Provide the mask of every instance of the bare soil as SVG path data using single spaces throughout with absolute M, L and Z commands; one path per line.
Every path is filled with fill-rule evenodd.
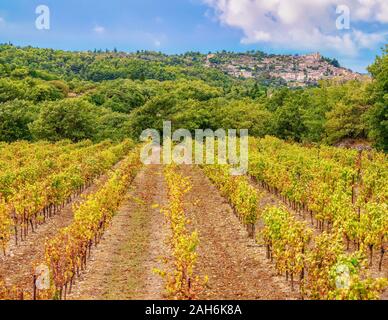
M 257 245 L 253 239 L 249 239 L 247 232 L 233 212 L 232 208 L 220 194 L 218 190 L 198 167 L 188 166 L 182 166 L 181 171 L 184 175 L 190 177 L 193 185 L 192 189 L 187 195 L 187 214 L 191 222 L 191 228 L 198 231 L 200 242 L 198 249 L 197 273 L 202 277 L 209 276 L 208 287 L 199 296 L 199 298 L 212 300 L 217 299 L 230 299 L 234 300 L 243 299 L 253 300 L 282 299 L 298 299 L 298 294 L 292 291 L 282 277 L 277 276 L 275 269 L 265 257 L 265 249 Z
M 111 225 L 105 233 L 101 242 L 93 251 L 86 270 L 76 282 L 68 299 L 85 300 L 97 299 L 104 300 L 128 300 L 133 299 L 138 300 L 163 299 L 164 287 L 162 278 L 153 272 L 154 268 L 163 269 L 162 257 L 168 252 L 165 243 L 169 231 L 164 222 L 164 217 L 159 208 L 166 203 L 166 189 L 162 172 L 162 165 L 148 165 L 138 174 L 133 183 L 132 187 L 118 212 L 113 219 Z

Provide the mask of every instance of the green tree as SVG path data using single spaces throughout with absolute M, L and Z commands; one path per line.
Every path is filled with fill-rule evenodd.
M 371 98 L 374 104 L 367 114 L 366 117 L 368 121 L 370 138 L 375 142 L 376 147 L 385 151 L 388 152 L 388 46 L 387 44 L 385 51 L 381 57 L 377 57 L 375 63 L 369 67 L 369 71 L 374 79 L 371 88 Z
M 303 99 L 301 98 L 300 94 L 293 94 L 295 95 L 290 95 L 284 100 L 284 104 L 277 108 L 274 113 L 273 126 L 273 134 L 283 139 L 289 139 L 297 141 L 301 141 L 302 136 L 306 129 L 303 122 L 302 115 L 302 110 L 303 108 L 302 103 Z
M 0 102 L 4 102 L 16 99 L 23 99 L 25 98 L 25 94 L 29 89 L 29 88 L 24 82 L 16 81 L 6 78 L 2 78 L 4 79 L 0 79 Z
M 327 113 L 327 121 L 325 125 L 325 129 L 327 136 L 326 138 L 328 143 L 332 144 L 337 142 L 344 138 L 358 138 L 363 137 L 362 133 L 364 128 L 364 126 L 361 120 L 361 113 L 357 106 L 350 104 L 346 104 L 343 102 L 338 102 L 335 106 L 331 111 Z
M 302 140 L 309 142 L 320 142 L 324 139 L 325 133 L 326 113 L 330 110 L 328 102 L 327 89 L 325 85 L 321 84 L 322 85 L 318 88 L 305 89 L 303 93 L 302 98 L 304 101 L 304 106 L 305 106 L 302 110 L 302 117 L 304 126 L 306 129 L 302 135 Z
M 327 142 L 332 144 L 337 142 L 344 138 L 366 138 L 366 126 L 364 116 L 370 106 L 366 92 L 369 82 L 356 80 L 357 81 L 349 81 L 343 84 L 332 83 L 328 89 L 328 98 L 329 110 L 326 114 L 325 132 Z
M 155 129 L 161 132 L 163 128 L 163 121 L 171 120 L 178 110 L 179 106 L 179 101 L 176 97 L 166 94 L 165 95 L 157 96 L 148 101 L 145 105 L 135 110 L 130 116 L 130 120 L 132 131 L 131 135 L 133 139 L 138 139 L 143 130 L 148 129 Z
M 0 140 L 3 141 L 11 142 L 19 140 L 30 140 L 32 137 L 30 132 L 28 126 L 34 119 L 36 115 L 36 109 L 30 102 L 16 99 L 16 100 L 4 103 L 0 103 Z
M 109 139 L 115 141 L 120 141 L 131 136 L 131 132 L 129 120 L 129 116 L 125 114 L 110 111 L 105 109 L 99 112 L 96 125 L 96 132 L 94 138 L 95 141 L 101 141 Z
M 67 99 L 56 102 L 45 102 L 41 107 L 40 112 L 36 120 L 29 126 L 32 134 L 35 139 L 42 139 L 52 141 L 56 141 L 64 139 L 69 139 L 73 141 L 79 141 L 85 139 L 91 139 L 94 137 L 96 126 L 96 111 L 95 107 L 86 101 L 79 99 Z
M 130 113 L 134 109 L 143 105 L 149 98 L 147 90 L 139 83 L 129 80 L 119 80 L 115 81 L 104 83 L 96 90 L 89 95 L 89 101 L 95 104 L 111 109 L 112 111 L 124 113 Z
M 42 83 L 44 84 L 39 84 L 33 87 L 30 92 L 29 95 L 29 99 L 30 99 L 36 102 L 48 101 L 52 101 L 56 100 L 63 99 L 65 96 L 64 92 L 53 85 Z
M 249 99 L 245 99 L 243 100 L 231 101 L 230 103 L 225 105 L 222 111 L 222 120 L 221 118 L 219 127 L 227 129 L 248 129 L 251 136 L 261 137 L 270 134 L 271 124 L 274 116 L 260 104 Z

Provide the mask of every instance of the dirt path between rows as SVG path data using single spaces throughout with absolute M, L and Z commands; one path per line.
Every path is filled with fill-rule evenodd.
M 183 175 L 190 177 L 193 185 L 192 189 L 187 195 L 187 214 L 191 222 L 191 228 L 199 231 L 199 239 L 197 271 L 202 276 L 208 275 L 209 279 L 208 288 L 198 298 L 211 300 L 218 299 L 230 299 L 234 300 L 243 299 L 255 300 L 264 299 L 298 299 L 297 293 L 293 293 L 282 277 L 277 276 L 274 268 L 265 257 L 265 249 L 255 244 L 254 240 L 248 238 L 247 232 L 233 212 L 230 206 L 215 187 L 198 167 L 188 166 L 183 166 L 179 169 Z
M 79 204 L 87 195 L 97 191 L 100 185 L 104 183 L 108 178 L 108 174 L 102 176 L 93 183 L 91 187 L 87 188 L 82 194 L 76 197 L 59 212 L 37 228 L 34 233 L 30 232 L 26 240 L 20 242 L 17 247 L 14 243 L 9 246 L 6 256 L 0 256 L 0 277 L 10 286 L 17 285 L 28 290 L 33 288 L 33 264 L 44 262 L 44 246 L 46 239 L 52 238 L 57 235 L 59 230 L 71 224 L 73 220 L 73 205 Z
M 106 300 L 127 300 L 136 299 L 140 300 L 163 299 L 164 286 L 162 278 L 153 272 L 154 268 L 163 269 L 162 257 L 168 252 L 165 243 L 169 231 L 159 207 L 154 205 L 164 205 L 167 200 L 166 188 L 162 172 L 162 165 L 147 165 L 136 177 L 128 194 L 118 212 L 113 219 L 111 225 L 105 233 L 101 242 L 93 251 L 86 270 L 77 281 L 68 299 L 85 300 L 95 299 Z

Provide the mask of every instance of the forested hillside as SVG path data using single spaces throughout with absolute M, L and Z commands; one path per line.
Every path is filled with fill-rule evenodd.
M 321 81 L 316 85 L 303 88 L 290 88 L 277 81 L 266 81 L 256 78 L 235 77 L 221 68 L 212 68 L 204 64 L 202 55 L 193 53 L 177 56 L 167 56 L 159 53 L 143 52 L 128 54 L 117 52 L 68 52 L 49 49 L 22 48 L 6 44 L 0 46 L 0 140 L 10 142 L 18 140 L 36 140 L 43 139 L 53 141 L 69 139 L 75 142 L 85 139 L 90 139 L 97 142 L 105 139 L 120 140 L 126 137 L 137 139 L 142 130 L 149 128 L 161 129 L 163 120 L 171 120 L 175 129 L 182 127 L 191 130 L 199 128 L 247 128 L 253 136 L 273 135 L 283 139 L 300 142 L 336 144 L 345 139 L 367 139 L 379 149 L 388 150 L 388 50 L 387 48 L 369 69 L 372 79 L 368 77 L 346 81 L 337 79 Z M 336 61 L 325 61 L 334 66 Z M 208 63 L 218 63 L 213 60 Z

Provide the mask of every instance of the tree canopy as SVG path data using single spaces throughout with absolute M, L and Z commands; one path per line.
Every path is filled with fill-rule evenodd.
M 383 52 L 369 68 L 372 78 L 347 81 L 323 81 L 317 86 L 301 88 L 287 88 L 279 84 L 267 83 L 265 79 L 246 79 L 234 78 L 214 68 L 206 68 L 200 62 L 204 55 L 195 52 L 169 56 L 160 53 L 140 51 L 132 54 L 114 52 L 75 52 L 27 47 L 23 48 L 0 44 L 0 140 L 7 141 L 41 139 L 56 141 L 62 139 L 80 140 L 87 139 L 98 141 L 108 138 L 119 140 L 128 136 L 137 139 L 142 131 L 149 128 L 161 130 L 163 121 L 171 120 L 175 129 L 184 128 L 193 131 L 197 129 L 239 128 L 249 129 L 251 135 L 257 136 L 272 135 L 299 142 L 336 144 L 345 139 L 369 139 L 379 149 L 388 151 L 388 48 Z M 224 52 L 218 56 L 224 62 L 231 58 L 232 53 Z M 260 52 L 252 52 L 259 57 L 264 55 Z

